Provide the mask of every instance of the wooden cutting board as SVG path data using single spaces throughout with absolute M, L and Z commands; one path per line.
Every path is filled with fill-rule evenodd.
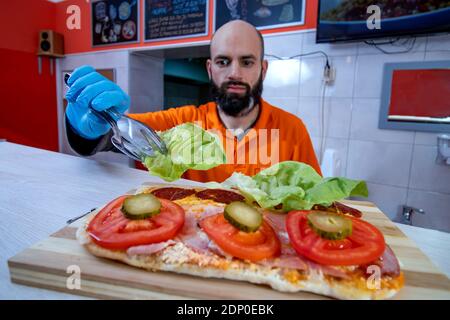
M 268 287 L 244 282 L 219 279 L 209 279 L 167 272 L 150 272 L 120 263 L 92 256 L 75 239 L 76 230 L 84 221 L 80 220 L 65 227 L 8 260 L 11 280 L 15 283 L 98 298 L 143 299 L 187 299 L 191 298 L 212 299 L 329 299 L 326 297 L 309 293 L 284 293 L 273 290 Z M 393 250 L 398 258 L 405 276 L 405 286 L 394 299 L 450 299 L 450 281 L 420 250 L 413 241 L 408 238 L 372 203 L 359 201 L 341 201 L 363 212 L 363 218 L 378 227 L 383 233 L 387 242 Z M 80 268 L 80 289 L 67 289 L 67 282 L 73 284 L 72 271 L 67 269 L 74 265 Z

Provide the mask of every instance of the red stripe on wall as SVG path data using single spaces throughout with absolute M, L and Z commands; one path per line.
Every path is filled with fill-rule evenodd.
M 209 41 L 213 32 L 214 1 L 210 1 L 209 32 L 207 36 L 173 40 L 157 41 L 149 43 L 144 42 L 143 26 L 144 14 L 144 0 L 139 0 L 141 5 L 140 24 L 140 43 L 134 44 L 116 45 L 104 46 L 93 48 L 91 41 L 91 15 L 90 2 L 85 0 L 67 0 L 56 4 L 57 8 L 56 13 L 56 27 L 58 32 L 64 34 L 65 40 L 65 49 L 66 53 L 77 53 L 108 50 L 114 49 L 147 47 L 196 42 Z M 306 0 L 305 24 L 300 26 L 296 26 L 272 29 L 262 31 L 263 34 L 268 34 L 282 32 L 299 31 L 297 30 L 313 29 L 316 27 L 318 0 Z M 66 20 L 69 16 L 66 12 L 68 7 L 72 5 L 76 5 L 80 8 L 81 14 L 81 30 L 69 30 L 66 26 Z
M 55 75 L 50 75 L 50 67 L 48 58 L 42 58 L 42 74 L 38 75 L 38 59 L 36 55 L 38 44 L 38 34 L 40 29 L 55 29 L 56 4 L 43 0 L 15 0 L 3 5 L 0 11 L 0 20 L 6 27 L 2 32 L 2 40 L 0 44 L 0 95 L 1 99 L 0 114 L 0 138 L 13 142 L 50 150 L 58 151 L 58 143 L 57 112 L 56 93 L 56 82 Z

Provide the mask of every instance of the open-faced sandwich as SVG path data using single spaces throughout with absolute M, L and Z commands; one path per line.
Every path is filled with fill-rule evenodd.
M 117 198 L 93 214 L 77 232 L 77 238 L 92 254 L 156 272 L 167 271 L 202 277 L 215 277 L 267 285 L 276 290 L 293 293 L 305 291 L 342 299 L 385 299 L 393 296 L 403 287 L 403 276 L 396 256 L 386 243 L 382 233 L 374 226 L 365 220 L 358 211 L 335 200 L 360 192 L 363 188 L 360 183 L 341 178 L 327 180 L 304 173 L 304 164 L 282 163 L 257 176 L 250 178 L 234 177 L 220 188 L 194 188 L 167 186 L 149 186 L 140 188 L 134 195 L 125 195 Z M 283 173 L 288 166 L 291 171 L 293 165 L 300 176 Z M 319 202 L 320 194 L 326 198 Z M 253 179 L 254 185 L 246 178 Z M 334 193 L 334 199 L 328 193 Z

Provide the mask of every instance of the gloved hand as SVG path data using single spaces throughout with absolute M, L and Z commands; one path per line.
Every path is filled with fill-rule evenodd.
M 71 75 L 68 81 L 69 89 L 66 94 L 66 98 L 68 101 L 68 105 L 66 109 L 66 115 L 69 122 L 78 134 L 84 138 L 89 139 L 95 139 L 105 134 L 111 129 L 109 123 L 93 114 L 90 108 L 101 111 L 114 107 L 116 111 L 122 114 L 129 108 L 130 102 L 130 98 L 120 87 L 97 72 L 90 66 L 83 66 L 76 69 Z

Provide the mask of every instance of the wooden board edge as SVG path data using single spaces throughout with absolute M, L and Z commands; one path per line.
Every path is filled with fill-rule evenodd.
M 43 289 L 47 289 L 70 294 L 89 297 L 99 299 L 117 299 L 162 300 L 187 300 L 193 298 L 168 294 L 130 287 L 102 282 L 82 279 L 80 289 L 69 289 L 66 284 L 67 279 L 67 275 L 64 276 L 55 274 L 12 267 L 10 270 L 10 276 L 11 282 L 22 285 Z

